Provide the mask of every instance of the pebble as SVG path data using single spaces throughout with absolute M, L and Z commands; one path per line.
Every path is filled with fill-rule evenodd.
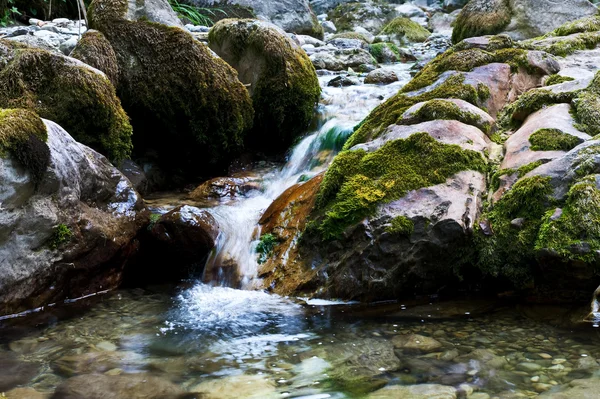
M 552 356 L 550 354 L 544 353 L 539 353 L 538 356 L 539 356 L 543 359 L 552 359 Z
M 106 341 L 102 341 L 96 345 L 96 348 L 103 351 L 112 352 L 117 350 L 117 346 L 114 344 L 110 342 Z

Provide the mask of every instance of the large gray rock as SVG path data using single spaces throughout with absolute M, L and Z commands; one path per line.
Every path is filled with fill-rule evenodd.
M 149 21 L 171 26 L 183 27 L 183 24 L 174 11 L 167 0 L 128 0 L 128 8 L 126 18 L 129 20 L 139 20 L 144 19 Z
M 129 244 L 138 231 L 141 200 L 129 181 L 100 154 L 74 140 L 64 129 L 51 121 L 44 121 L 48 134 L 47 144 L 50 150 L 50 163 L 37 185 L 29 172 L 11 156 L 0 158 L 0 202 L 3 209 L 0 215 L 0 315 L 39 306 L 67 297 L 72 298 L 115 287 L 119 283 L 123 264 L 118 259 L 127 252 Z
M 206 0 L 188 0 L 185 2 L 201 7 L 208 7 L 225 8 L 231 6 L 239 6 L 251 9 L 258 18 L 274 24 L 278 26 L 287 32 L 299 34 L 304 34 L 316 37 L 322 38 L 323 34 L 323 30 L 311 8 L 308 0 Z
M 310 59 L 317 70 L 322 69 L 334 71 L 338 71 L 347 70 L 348 68 L 357 69 L 361 66 L 366 65 L 371 65 L 376 64 L 376 60 L 371 55 L 368 51 L 361 49 L 340 49 L 342 50 L 330 51 L 320 51 L 315 53 L 310 56 Z

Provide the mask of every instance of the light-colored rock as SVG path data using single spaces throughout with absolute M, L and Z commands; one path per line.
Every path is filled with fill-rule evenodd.
M 390 386 L 374 392 L 367 396 L 367 399 L 437 399 L 457 399 L 457 390 L 453 387 L 434 384 L 421 384 L 423 385 L 399 386 Z
M 400 335 L 393 337 L 392 342 L 395 348 L 407 350 L 412 350 L 422 352 L 433 352 L 438 350 L 442 348 L 442 344 L 438 341 L 432 338 L 416 334 L 410 334 L 408 335 Z
M 380 68 L 371 72 L 366 76 L 365 81 L 366 84 L 389 84 L 398 81 L 399 79 L 396 73 L 392 69 Z
M 267 397 L 275 392 L 276 388 L 274 382 L 270 380 L 265 375 L 239 375 L 210 380 L 201 383 L 192 387 L 189 391 L 201 394 L 203 399 L 238 399 L 242 397 L 247 398 L 254 398 L 258 399 Z

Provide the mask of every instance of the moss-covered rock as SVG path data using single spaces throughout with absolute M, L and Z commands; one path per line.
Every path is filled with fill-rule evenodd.
M 369 46 L 369 52 L 378 63 L 391 63 L 400 62 L 415 61 L 416 59 L 412 54 L 405 50 L 398 47 L 394 43 L 386 42 L 384 43 L 374 43 Z
M 4 59 L 5 63 L 0 70 L 0 106 L 7 108 L 24 108 L 33 110 L 42 117 L 54 121 L 64 127 L 78 141 L 92 147 L 115 161 L 126 158 L 130 155 L 132 147 L 131 140 L 132 130 L 128 117 L 124 111 L 112 85 L 102 73 L 74 59 L 39 49 L 30 48 L 7 41 L 0 41 L 0 50 L 6 55 Z
M 402 197 L 409 191 L 442 183 L 452 175 L 465 170 L 486 171 L 487 165 L 481 154 L 470 150 L 464 150 L 456 145 L 442 144 L 426 133 L 416 133 L 405 139 L 400 139 L 388 142 L 376 151 L 368 153 L 361 149 L 342 152 L 336 158 L 324 178 L 317 200 L 317 208 L 323 216 L 318 223 L 318 230 L 324 239 L 338 238 L 346 228 L 353 225 L 374 212 L 378 204 L 386 203 Z
M 592 136 L 600 135 L 600 96 L 595 91 L 589 90 L 579 94 L 574 102 L 576 113 L 576 118 L 578 122 L 578 128 Z
M 118 83 L 119 69 L 115 52 L 106 38 L 101 32 L 94 30 L 88 30 L 81 38 L 72 52 L 70 56 L 79 60 L 105 73 L 108 78 L 111 82 L 116 87 Z
M 566 133 L 558 129 L 544 128 L 536 131 L 530 136 L 531 150 L 536 151 L 568 151 L 576 147 L 582 140 L 575 136 Z
M 274 25 L 256 20 L 222 20 L 213 27 L 209 34 L 210 47 L 220 56 L 238 71 L 238 77 L 244 84 L 248 85 L 255 113 L 254 129 L 248 139 L 252 146 L 265 150 L 278 151 L 287 149 L 298 136 L 304 132 L 311 120 L 321 92 L 315 69 L 305 52 L 299 47 L 280 29 Z
M 378 34 L 386 23 L 390 21 L 394 16 L 394 8 L 385 2 L 351 2 L 340 4 L 332 10 L 328 11 L 328 19 L 334 23 L 339 32 L 348 31 L 354 31 L 355 28 L 360 27 L 367 29 L 371 34 Z
M 395 18 L 385 25 L 380 34 L 394 36 L 402 41 L 413 42 L 423 42 L 427 40 L 431 34 L 428 30 L 416 22 L 404 17 Z
M 471 0 L 462 10 L 454 23 L 454 27 L 452 37 L 452 42 L 457 43 L 466 38 L 500 33 L 509 24 L 512 17 L 512 11 L 508 0 Z
M 205 174 L 222 170 L 241 148 L 245 133 L 252 126 L 253 110 L 248 91 L 238 79 L 236 71 L 220 59 L 213 56 L 208 48 L 183 30 L 145 21 L 130 21 L 123 18 L 123 11 L 127 4 L 126 0 L 94 0 L 90 7 L 89 19 L 91 27 L 103 33 L 115 51 L 120 72 L 117 91 L 132 121 L 137 133 L 134 137 L 137 154 L 156 154 L 164 167 L 182 170 L 186 175 Z
M 46 143 L 47 139 L 47 131 L 45 126 L 41 119 L 34 113 L 28 110 L 20 109 L 2 109 L 0 112 L 0 157 L 13 156 L 24 167 L 28 170 L 35 184 L 40 182 L 50 161 L 50 151 Z
M 513 128 L 520 122 L 524 121 L 527 116 L 549 105 L 563 103 L 570 103 L 576 94 L 570 92 L 560 93 L 556 93 L 552 91 L 544 89 L 537 89 L 531 90 L 520 96 L 517 101 L 505 107 L 498 118 L 498 122 L 501 127 L 508 129 Z
M 574 78 L 567 76 L 562 76 L 558 74 L 555 74 L 550 76 L 545 80 L 544 85 L 546 86 L 550 86 L 563 83 L 566 82 L 575 80 Z

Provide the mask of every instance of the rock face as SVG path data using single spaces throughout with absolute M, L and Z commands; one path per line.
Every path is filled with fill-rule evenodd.
M 2 55 L 2 64 L 0 68 L 0 106 L 6 108 L 25 108 L 33 110 L 42 117 L 55 121 L 65 128 L 79 141 L 94 148 L 113 160 L 120 160 L 128 157 L 131 153 L 131 142 L 132 128 L 113 87 L 103 73 L 73 58 L 39 49 L 27 47 L 3 40 L 0 43 Z
M 170 281 L 177 282 L 185 278 L 201 275 L 208 255 L 215 245 L 219 232 L 218 224 L 211 214 L 206 211 L 184 204 L 163 215 L 152 214 L 150 225 L 139 235 L 141 256 L 129 265 L 125 278 L 125 283 L 140 284 L 140 282 L 147 283 L 162 283 Z
M 572 0 L 557 2 L 550 0 L 471 0 L 463 9 L 455 22 L 453 36 L 453 41 L 457 43 L 465 38 L 505 32 L 514 39 L 521 40 L 536 37 L 550 32 L 568 22 L 597 14 L 598 9 L 587 0 Z
M 121 281 L 122 259 L 131 250 L 130 243 L 144 219 L 140 214 L 141 200 L 127 179 L 101 155 L 71 138 L 66 131 L 53 122 L 44 121 L 47 132 L 47 143 L 39 144 L 49 149 L 48 166 L 37 180 L 32 176 L 30 164 L 13 155 L 0 157 L 0 171 L 3 184 L 0 195 L 3 210 L 0 214 L 0 304 L 0 313 L 5 314 L 36 307 L 68 297 L 72 298 L 115 287 Z M 37 155 L 41 150 L 36 146 L 26 151 Z
M 217 0 L 186 0 L 187 3 L 201 7 L 207 7 L 224 8 L 233 6 L 242 7 L 249 9 L 260 19 L 270 22 L 278 26 L 286 32 L 307 35 L 322 39 L 323 35 L 323 30 L 311 8 L 308 0 L 235 0 L 231 1 Z
M 287 149 L 298 136 L 303 133 L 312 119 L 321 91 L 314 67 L 304 51 L 280 29 L 274 25 L 256 20 L 221 20 L 210 30 L 209 39 L 211 49 L 237 70 L 239 79 L 248 86 L 255 112 L 254 128 L 247 140 L 251 145 L 262 150 L 281 151 Z
M 137 21 L 142 19 L 170 26 L 183 27 L 183 24 L 175 13 L 167 0 L 128 0 L 126 19 L 133 21 Z
M 137 155 L 156 154 L 162 165 L 171 169 L 182 169 L 184 174 L 209 174 L 211 169 L 220 170 L 241 147 L 245 133 L 252 125 L 253 111 L 248 91 L 237 78 L 236 71 L 220 59 L 211 54 L 208 48 L 181 29 L 148 22 L 144 20 L 129 21 L 123 7 L 123 1 L 94 0 L 89 8 L 90 25 L 104 34 L 116 54 L 119 71 L 117 92 L 134 123 L 137 134 L 133 137 Z

